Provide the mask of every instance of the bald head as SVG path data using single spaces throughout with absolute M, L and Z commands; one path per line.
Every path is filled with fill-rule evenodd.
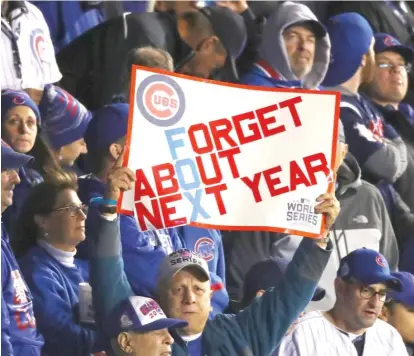
M 131 50 L 128 54 L 127 65 L 130 74 L 133 64 L 147 67 L 152 68 L 156 68 L 165 70 L 169 71 L 173 71 L 174 66 L 173 64 L 173 60 L 170 54 L 162 49 L 151 47 L 142 47 Z

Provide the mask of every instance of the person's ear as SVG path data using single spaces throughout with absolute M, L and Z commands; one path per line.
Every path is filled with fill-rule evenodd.
M 258 291 L 257 290 L 256 297 L 261 297 L 265 292 L 266 291 L 262 289 Z
M 37 226 L 41 229 L 45 231 L 47 228 L 47 217 L 44 216 L 39 214 L 35 214 L 34 217 L 34 221 Z
M 382 320 L 388 323 L 389 319 L 389 309 L 388 307 L 384 305 L 381 311 L 381 313 L 379 317 Z
M 119 334 L 117 338 L 117 342 L 120 349 L 124 352 L 128 354 L 132 353 L 133 349 L 131 343 L 131 339 L 128 333 L 127 332 L 123 332 Z
M 123 148 L 120 144 L 116 143 L 114 143 L 109 146 L 109 153 L 112 158 L 112 159 L 116 161 L 122 153 L 122 148 Z

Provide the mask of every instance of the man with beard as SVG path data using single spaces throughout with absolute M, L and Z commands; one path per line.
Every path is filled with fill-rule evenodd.
M 361 85 L 370 82 L 373 78 L 375 60 L 374 45 L 375 41 L 372 30 L 368 22 L 361 16 L 355 13 L 345 13 L 333 17 L 328 20 L 327 27 L 331 42 L 331 62 L 323 84 L 330 89 L 341 92 L 340 117 L 344 127 L 350 151 L 357 160 L 362 170 L 363 178 L 373 183 L 383 182 L 392 183 L 401 176 L 407 166 L 407 156 L 405 144 L 393 128 L 383 122 L 382 118 L 370 102 L 358 93 Z
M 272 12 L 264 27 L 262 41 L 259 52 L 259 60 L 253 66 L 249 72 L 242 76 L 241 80 L 244 84 L 269 87 L 292 87 L 317 88 L 323 80 L 329 65 L 330 42 L 325 28 L 306 5 L 295 2 L 285 2 Z
M 401 290 L 401 282 L 391 274 L 388 264 L 384 256 L 373 250 L 363 248 L 354 251 L 342 259 L 335 283 L 335 288 L 337 300 L 333 308 L 325 312 L 317 311 L 306 314 L 298 323 L 290 334 L 283 339 L 280 347 L 279 356 L 348 355 L 407 356 L 407 352 L 402 339 L 397 330 L 378 318 L 388 294 L 389 290 Z

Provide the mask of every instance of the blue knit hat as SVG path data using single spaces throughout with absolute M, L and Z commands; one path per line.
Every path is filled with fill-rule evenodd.
M 26 106 L 32 109 L 36 117 L 37 121 L 37 124 L 40 128 L 41 122 L 41 117 L 40 113 L 36 104 L 30 97 L 26 92 L 14 90 L 7 89 L 2 91 L 1 98 L 1 120 L 3 121 L 6 119 L 7 115 L 6 115 L 9 110 L 17 106 Z
M 129 104 L 121 103 L 116 103 L 105 106 L 93 113 L 93 117 L 88 127 L 84 137 L 88 150 L 93 151 L 104 149 L 127 134 L 129 108 Z
M 332 87 L 342 84 L 351 78 L 357 71 L 360 66 L 363 55 L 367 53 L 371 44 L 373 37 L 373 32 L 368 22 L 359 14 L 350 12 L 331 17 L 328 21 L 326 27 L 328 31 L 331 42 L 331 59 L 328 71 L 322 84 L 324 86 Z
M 43 122 L 42 133 L 54 149 L 58 149 L 64 146 L 83 138 L 90 120 L 91 120 L 91 113 L 75 98 L 64 90 L 52 84 L 45 85 L 43 96 L 39 106 L 40 111 L 43 118 Z

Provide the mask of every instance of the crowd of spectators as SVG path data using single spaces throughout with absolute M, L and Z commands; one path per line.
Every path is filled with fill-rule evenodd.
M 303 355 L 414 356 L 414 76 L 411 71 L 414 58 L 414 15 L 407 1 L 204 1 L 1 1 L 1 174 L 2 256 L 1 353 L 8 356 L 169 355 L 177 356 L 232 355 L 279 356 Z M 325 215 L 326 231 L 317 239 L 266 231 L 221 231 L 190 226 L 141 232 L 134 217 L 116 213 L 116 204 L 122 192 L 133 188 L 135 173 L 122 166 L 128 125 L 131 71 L 134 64 L 206 79 L 257 87 L 336 91 L 341 93 L 339 135 L 335 154 L 336 192 L 321 194 L 315 204 L 315 213 Z M 204 98 L 213 105 L 215 98 Z

